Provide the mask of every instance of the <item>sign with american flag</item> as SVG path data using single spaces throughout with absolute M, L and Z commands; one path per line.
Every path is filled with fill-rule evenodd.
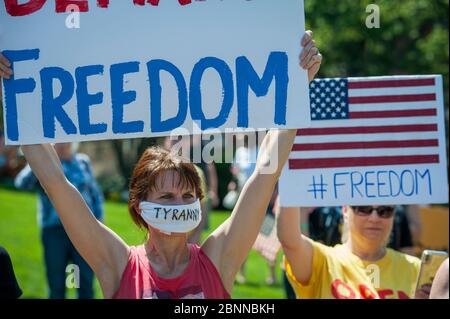
M 280 181 L 280 201 L 282 206 L 315 206 L 444 203 L 448 203 L 448 187 L 442 76 L 405 76 L 317 79 L 310 83 L 310 110 L 312 127 L 299 130 L 289 160 L 283 171 Z

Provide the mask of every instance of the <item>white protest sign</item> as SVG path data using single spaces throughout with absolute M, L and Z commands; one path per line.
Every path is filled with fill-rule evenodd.
M 7 144 L 28 144 L 96 140 L 168 135 L 176 128 L 184 128 L 192 132 L 195 123 L 201 130 L 233 128 L 290 128 L 307 127 L 310 123 L 307 73 L 299 67 L 300 40 L 305 30 L 303 0 L 276 1 L 270 0 L 214 0 L 196 1 L 184 0 L 146 1 L 142 0 L 100 1 L 30 0 L 26 1 L 4 0 L 0 7 L 0 50 L 13 64 L 14 78 L 3 81 L 4 120 Z
M 312 127 L 299 130 L 288 163 L 284 169 L 279 184 L 281 205 L 285 207 L 308 206 L 319 206 L 448 203 L 448 186 L 442 76 L 395 76 L 390 77 L 377 77 L 338 79 L 317 79 L 310 84 L 311 113 Z

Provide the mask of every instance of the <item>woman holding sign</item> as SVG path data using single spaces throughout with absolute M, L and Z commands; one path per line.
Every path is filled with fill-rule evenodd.
M 307 299 L 380 299 L 393 299 L 424 298 L 430 293 L 427 287 L 415 292 L 415 287 L 420 267 L 420 259 L 398 252 L 386 247 L 392 230 L 394 220 L 395 206 L 344 206 L 342 209 L 344 220 L 343 244 L 330 247 L 314 241 L 301 234 L 300 227 L 300 208 L 281 208 L 277 216 L 278 235 L 285 254 L 285 264 L 287 276 L 295 291 L 298 298 Z
M 203 197 L 199 176 L 193 164 L 182 162 L 179 157 L 162 149 L 152 148 L 145 151 L 134 170 L 130 185 L 129 211 L 135 223 L 148 230 L 148 240 L 142 246 L 130 247 L 112 231 L 100 222 L 96 220 L 78 192 L 64 177 L 58 157 L 51 145 L 22 146 L 22 149 L 35 174 L 51 199 L 72 242 L 97 275 L 105 298 L 229 298 L 236 274 L 256 239 L 275 185 L 291 150 L 296 133 L 294 130 L 272 130 L 263 142 L 255 171 L 244 187 L 231 216 L 210 235 L 201 247 L 188 244 L 187 236 L 201 221 L 200 201 Z M 308 70 L 309 81 L 313 79 L 320 67 L 322 58 L 312 39 L 312 32 L 307 31 L 302 40 L 303 52 L 300 58 L 301 67 Z M 0 57 L 0 76 L 10 76 L 9 63 Z M 264 166 L 271 160 L 277 160 L 275 170 L 270 173 L 264 171 Z

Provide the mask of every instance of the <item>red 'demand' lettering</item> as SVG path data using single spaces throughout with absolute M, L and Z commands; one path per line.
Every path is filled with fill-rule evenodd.
M 4 0 L 7 13 L 11 16 L 24 16 L 32 14 L 38 11 L 43 7 L 47 0 L 29 0 L 27 3 L 19 4 L 19 0 Z M 55 0 L 55 11 L 58 13 L 62 13 L 66 12 L 68 7 L 73 5 L 77 6 L 79 12 L 88 12 L 89 10 L 88 0 Z M 158 6 L 160 1 L 161 0 L 133 0 L 133 4 L 136 5 L 143 6 L 147 3 L 153 6 Z M 101 8 L 108 8 L 109 4 L 109 0 L 96 0 L 97 6 Z M 190 4 L 193 0 L 177 0 L 181 5 L 185 5 Z

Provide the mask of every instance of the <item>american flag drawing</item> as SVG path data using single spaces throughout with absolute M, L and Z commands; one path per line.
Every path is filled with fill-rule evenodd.
M 437 100 L 437 76 L 410 77 L 399 76 L 396 77 L 316 79 L 310 85 L 310 106 L 312 127 L 298 130 L 298 134 L 289 159 L 289 168 L 297 170 L 348 167 L 358 167 L 413 164 L 428 164 L 439 163 L 438 115 Z

